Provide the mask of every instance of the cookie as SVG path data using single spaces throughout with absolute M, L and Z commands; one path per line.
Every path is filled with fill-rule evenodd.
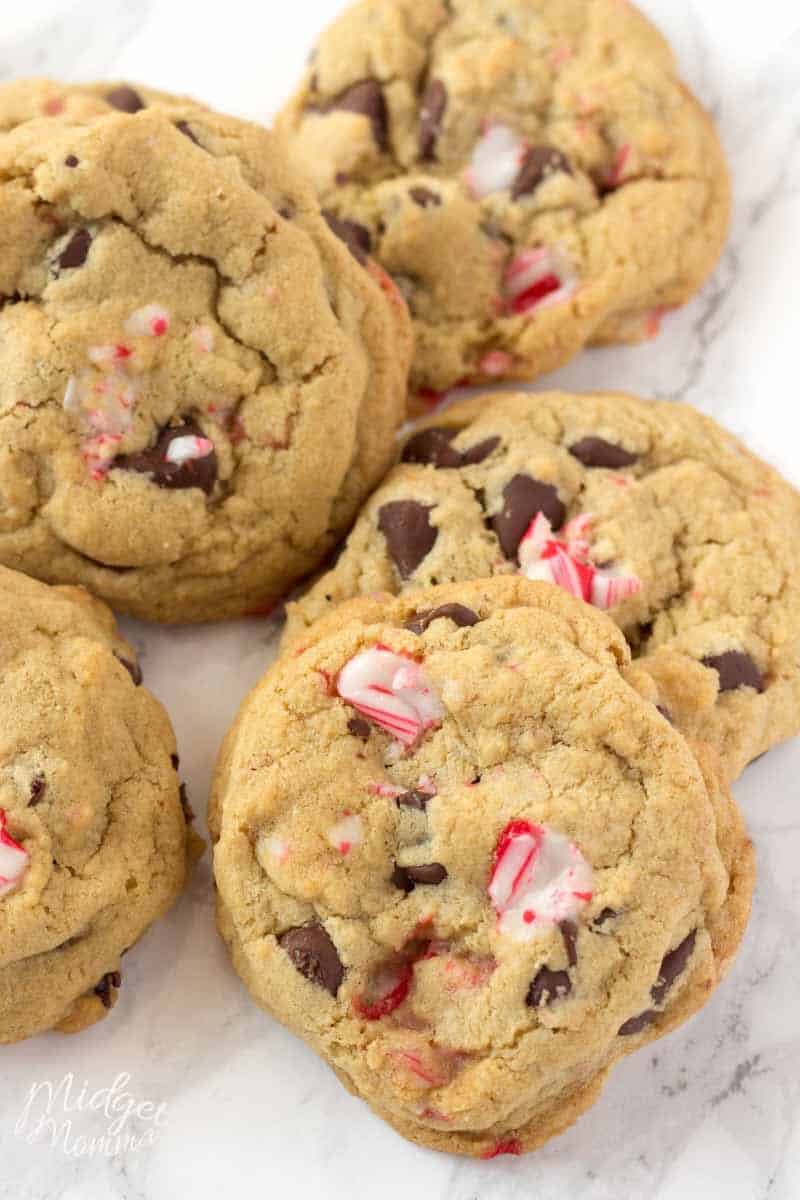
M 237 969 L 256 1001 L 325 1057 L 345 1085 L 406 1137 L 433 1148 L 482 1157 L 532 1150 L 569 1125 L 595 1099 L 613 1062 L 678 1025 L 703 1004 L 731 961 L 746 923 L 753 881 L 753 856 L 740 817 L 709 756 L 702 770 L 685 740 L 626 680 L 630 650 L 611 620 L 555 588 L 516 577 L 350 601 L 310 630 L 303 651 L 284 655 L 246 701 L 220 755 L 212 803 L 219 923 Z
M 656 335 L 663 312 L 686 301 L 702 284 L 720 256 L 729 222 L 729 184 L 725 160 L 709 117 L 681 81 L 671 50 L 660 34 L 632 4 L 609 0 L 364 0 L 347 10 L 319 41 L 299 90 L 282 115 L 280 125 L 315 182 L 324 208 L 359 228 L 360 236 L 402 289 L 414 318 L 417 342 L 412 382 L 423 395 L 466 381 L 534 377 L 564 364 L 587 344 L 640 340 Z
M 405 409 L 411 329 L 403 300 L 383 270 L 347 246 L 347 231 L 324 219 L 307 185 L 299 181 L 270 132 L 145 89 L 113 84 L 84 89 L 36 82 L 0 88 L 0 247 L 0 561 L 51 583 L 82 583 L 118 609 L 147 619 L 193 621 L 262 610 L 323 559 L 389 464 L 393 436 Z
M 419 426 L 403 447 L 403 459 L 367 503 L 336 565 L 290 608 L 285 643 L 302 638 L 306 627 L 331 606 L 360 593 L 405 591 L 447 582 L 515 572 L 556 585 L 612 614 L 633 650 L 642 685 L 690 738 L 710 742 L 721 755 L 729 780 L 769 747 L 800 732 L 800 496 L 788 483 L 712 420 L 684 405 L 642 401 L 624 394 L 548 394 L 483 396 L 454 406 Z
M 52 588 L 0 567 L 0 974 L 0 1044 L 12 1043 L 53 1028 L 74 1033 L 106 1016 L 115 1003 L 121 983 L 121 957 L 175 901 L 183 888 L 189 860 L 197 855 L 201 842 L 188 828 L 178 777 L 174 735 L 165 711 L 144 686 L 134 650 L 121 638 L 109 609 L 79 588 Z

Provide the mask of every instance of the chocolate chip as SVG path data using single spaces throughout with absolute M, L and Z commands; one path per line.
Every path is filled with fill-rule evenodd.
M 462 454 L 451 443 L 458 430 L 440 427 L 432 427 L 415 434 L 405 445 L 402 456 L 402 461 L 433 465 L 437 468 L 456 468 L 462 466 Z
M 409 195 L 416 205 L 422 208 L 426 208 L 432 206 L 437 207 L 442 205 L 442 197 L 426 187 L 421 186 L 417 186 L 410 189 Z
M 38 774 L 32 779 L 30 787 L 29 805 L 34 808 L 43 798 L 46 791 L 46 782 L 45 778 L 42 774 Z
M 390 877 L 390 883 L 395 887 L 403 891 L 408 894 L 414 890 L 415 884 L 410 878 L 405 868 L 396 864 Z
M 69 269 L 81 267 L 85 263 L 92 241 L 90 233 L 85 229 L 80 229 L 75 231 L 67 244 L 58 257 L 57 262 L 60 269 Z
M 140 95 L 129 86 L 124 85 L 106 94 L 105 99 L 112 107 L 129 114 L 133 114 L 143 109 L 145 104 Z
M 555 530 L 559 529 L 563 523 L 566 513 L 565 507 L 559 498 L 556 488 L 552 485 L 543 483 L 525 474 L 517 474 L 506 486 L 503 492 L 503 509 L 491 519 L 491 526 L 496 534 L 506 558 L 515 558 L 518 547 L 534 516 L 541 512 L 546 516 Z
M 175 753 L 170 755 L 170 759 L 173 769 L 177 771 L 179 768 L 180 762 L 179 755 Z
M 392 883 L 408 893 L 414 889 L 416 885 L 439 885 L 447 878 L 448 872 L 442 864 L 435 863 L 403 867 L 396 865 L 391 878 Z
M 79 166 L 79 159 L 74 154 L 70 154 L 64 161 L 65 166 L 72 168 Z
M 694 930 L 674 949 L 665 956 L 660 967 L 658 979 L 651 992 L 653 1002 L 657 1005 L 661 1005 L 672 986 L 685 969 L 694 949 L 696 938 L 696 930 Z
M 763 676 L 748 654 L 738 651 L 728 651 L 719 655 L 705 657 L 701 660 L 704 665 L 717 671 L 719 678 L 719 692 L 734 690 L 740 687 L 750 687 L 761 693 L 765 688 Z
M 556 148 L 548 146 L 534 146 L 527 151 L 524 157 L 518 174 L 512 186 L 511 195 L 515 200 L 525 195 L 532 194 L 547 176 L 560 172 L 570 175 L 573 173 L 569 160 Z
M 378 513 L 378 527 L 386 539 L 388 551 L 402 578 L 407 579 L 425 558 L 436 542 L 438 530 L 430 524 L 429 515 L 431 508 L 412 500 L 392 502 L 383 506 Z
M 663 705 L 657 704 L 656 709 L 659 713 L 665 720 L 671 724 L 674 724 L 673 719 L 671 714 L 669 710 Z
M 336 996 L 345 974 L 344 968 L 335 946 L 327 931 L 322 924 L 316 922 L 291 929 L 282 934 L 278 939 L 280 945 L 288 955 L 298 972 L 315 985 L 326 989 L 332 996 Z
M 194 144 L 199 146 L 200 144 L 197 138 L 190 127 L 187 121 L 181 120 L 176 123 L 176 128 L 183 134 L 191 140 Z
M 366 79 L 350 86 L 327 105 L 326 111 L 343 110 L 362 115 L 370 121 L 374 140 L 379 149 L 383 151 L 388 150 L 388 112 L 381 84 L 376 79 Z
M 472 610 L 463 605 L 456 603 L 449 603 L 433 609 L 418 613 L 412 621 L 406 623 L 405 628 L 419 636 L 435 621 L 439 619 L 446 619 L 452 621 L 457 627 L 468 627 L 477 624 L 480 619 Z
M 419 156 L 424 161 L 433 161 L 436 157 L 436 148 L 448 102 L 447 88 L 441 80 L 433 79 L 428 85 L 422 102 L 419 131 Z
M 195 814 L 193 810 L 189 799 L 187 787 L 185 783 L 181 783 L 179 789 L 179 797 L 186 825 L 192 823 L 195 818 Z
M 361 265 L 365 265 L 372 248 L 372 239 L 368 229 L 354 221 L 339 218 L 328 210 L 323 210 L 322 214 L 332 233 L 342 241 Z
M 608 922 L 615 919 L 619 914 L 613 908 L 605 907 L 592 921 L 593 928 L 599 928 Z
M 651 1024 L 658 1014 L 653 1010 L 646 1010 L 640 1014 L 627 1020 L 618 1030 L 618 1036 L 629 1036 L 637 1034 Z
M 357 737 L 364 741 L 369 739 L 371 731 L 371 726 L 364 718 L 354 717 L 348 721 L 347 726 L 348 732 L 355 737 Z
M 501 440 L 499 436 L 494 436 L 487 439 L 466 450 L 461 456 L 462 461 L 461 465 L 466 466 L 479 464 L 489 457 L 500 444 Z
M 128 672 L 136 687 L 141 685 L 143 681 L 143 676 L 141 668 L 136 660 L 132 661 L 116 653 L 115 656 L 121 664 Z
M 560 923 L 559 927 L 567 954 L 568 963 L 571 968 L 576 965 L 578 960 L 577 955 L 577 941 L 578 927 L 574 922 L 566 920 Z
M 529 987 L 525 1002 L 527 1006 L 537 1008 L 543 1005 L 548 1006 L 559 1000 L 567 997 L 571 991 L 571 982 L 567 971 L 554 971 L 544 965 L 537 973 Z
M 150 475 L 153 483 L 159 487 L 169 489 L 199 488 L 208 495 L 213 491 L 218 469 L 217 456 L 214 450 L 205 456 L 176 463 L 167 460 L 167 453 L 172 442 L 179 438 L 204 436 L 199 426 L 194 421 L 188 421 L 181 425 L 162 429 L 153 447 L 135 454 L 121 456 L 114 460 L 113 466 L 118 469 L 127 470 Z
M 569 452 L 587 468 L 599 468 L 618 469 L 633 465 L 637 461 L 639 456 L 628 451 L 623 447 L 594 436 L 588 436 L 581 439 L 576 443 L 569 447 Z
M 396 796 L 396 803 L 398 807 L 404 807 L 423 812 L 425 812 L 428 804 L 432 797 L 430 794 L 415 790 L 411 790 Z
M 113 991 L 120 988 L 121 984 L 121 973 L 117 971 L 105 974 L 94 988 L 94 992 L 101 1000 L 105 1009 L 112 1009 L 114 1002 Z

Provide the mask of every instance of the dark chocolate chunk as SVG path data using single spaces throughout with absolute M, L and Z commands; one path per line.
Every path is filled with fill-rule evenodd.
M 153 483 L 161 488 L 172 489 L 199 488 L 208 495 L 213 491 L 218 469 L 217 456 L 214 450 L 201 457 L 176 463 L 169 461 L 167 455 L 170 445 L 177 439 L 187 437 L 204 437 L 203 432 L 195 422 L 188 421 L 181 425 L 162 429 L 153 447 L 135 454 L 121 456 L 114 460 L 113 466 L 117 469 L 132 471 L 150 475 Z
M 517 474 L 506 486 L 503 492 L 503 509 L 491 519 L 491 525 L 497 536 L 504 554 L 510 559 L 515 558 L 519 544 L 536 514 L 541 512 L 548 518 L 554 530 L 559 529 L 564 521 L 566 510 L 554 486 L 539 481 L 526 474 Z
M 442 864 L 435 863 L 403 867 L 396 865 L 391 878 L 392 883 L 406 892 L 412 891 L 416 885 L 439 885 L 447 878 L 448 872 Z
M 592 926 L 595 928 L 599 928 L 608 922 L 614 919 L 619 915 L 616 910 L 606 906 L 592 921 Z
M 527 1006 L 537 1008 L 543 1005 L 548 1006 L 559 1000 L 566 998 L 571 993 L 571 982 L 567 971 L 554 971 L 544 965 L 537 973 L 529 987 L 525 1002 Z
M 415 790 L 411 790 L 396 796 L 396 803 L 398 807 L 405 807 L 423 812 L 426 811 L 427 806 L 432 797 L 430 794 Z
M 143 681 L 143 676 L 141 668 L 136 660 L 132 661 L 116 653 L 115 656 L 121 664 L 128 672 L 135 686 L 140 686 Z
M 94 988 L 94 992 L 101 1000 L 105 1009 L 112 1009 L 114 1002 L 114 997 L 113 992 L 121 987 L 121 973 L 117 971 L 105 974 Z
M 719 692 L 734 690 L 740 687 L 750 687 L 761 693 L 765 688 L 763 676 L 748 654 L 738 651 L 728 651 L 718 655 L 705 657 L 701 660 L 704 665 L 717 671 L 719 678 Z
M 143 109 L 145 105 L 140 95 L 130 86 L 123 85 L 106 94 L 105 99 L 112 107 L 129 114 L 133 114 Z
M 408 894 L 414 890 L 415 885 L 407 873 L 406 869 L 396 864 L 390 877 L 390 881 L 392 885 Z
M 410 438 L 403 449 L 402 461 L 432 465 L 441 469 L 453 469 L 462 466 L 463 456 L 451 443 L 458 430 L 442 427 L 433 427 L 421 431 Z
M 501 439 L 497 436 L 493 436 L 467 449 L 461 456 L 461 465 L 466 466 L 479 464 L 489 457 L 500 444 Z
M 423 186 L 417 186 L 410 189 L 409 194 L 414 203 L 423 208 L 441 206 L 442 202 L 441 196 L 429 189 Z
M 38 773 L 31 781 L 30 790 L 29 805 L 34 808 L 44 797 L 46 790 L 46 781 L 44 775 Z
M 388 150 L 388 112 L 381 84 L 376 79 L 366 79 L 351 85 L 326 106 L 326 111 L 343 110 L 362 115 L 370 121 L 374 140 L 379 149 L 383 151 Z
M 185 822 L 189 824 L 193 822 L 195 818 L 195 814 L 193 810 L 189 799 L 187 787 L 185 783 L 181 783 L 179 789 L 179 796 Z
M 409 578 L 431 550 L 437 539 L 438 530 L 430 524 L 429 515 L 431 508 L 412 500 L 389 502 L 378 511 L 378 527 L 386 539 L 388 551 L 403 579 Z
M 656 1010 L 647 1010 L 625 1021 L 618 1031 L 618 1036 L 630 1036 L 639 1033 L 653 1022 L 657 1015 Z
M 73 154 L 69 154 L 64 161 L 65 165 L 70 168 L 74 168 L 79 165 L 79 161 L 78 157 Z
M 452 621 L 457 627 L 467 627 L 475 625 L 480 619 L 472 610 L 465 606 L 457 603 L 449 603 L 424 612 L 417 613 L 414 619 L 406 623 L 406 629 L 420 636 L 437 619 L 446 619 Z
M 448 102 L 447 88 L 441 80 L 435 79 L 428 84 L 421 106 L 419 133 L 419 156 L 424 161 L 433 161 L 436 157 L 436 148 Z
M 567 954 L 568 963 L 571 968 L 577 964 L 577 943 L 578 927 L 574 922 L 567 920 L 560 923 L 559 927 Z
M 694 930 L 674 949 L 665 956 L 660 967 L 658 979 L 651 991 L 653 1002 L 657 1005 L 661 1005 L 669 991 L 677 979 L 684 971 L 693 951 L 696 940 L 696 930 Z
M 370 737 L 371 729 L 369 722 L 362 718 L 358 717 L 353 717 L 348 721 L 347 728 L 349 733 L 355 737 L 357 737 L 363 741 L 367 741 Z
M 179 755 L 176 753 L 170 755 L 170 759 L 173 769 L 177 771 L 179 767 L 180 763 Z
M 340 218 L 328 210 L 323 210 L 322 214 L 332 233 L 344 243 L 356 259 L 362 266 L 366 264 L 372 248 L 372 240 L 368 229 L 354 221 Z
M 288 955 L 296 969 L 313 984 L 327 990 L 332 996 L 336 996 L 345 974 L 344 968 L 333 941 L 324 926 L 317 921 L 303 926 L 296 927 L 285 932 L 277 939 L 280 945 Z
M 628 451 L 623 447 L 594 436 L 586 436 L 568 448 L 571 455 L 588 468 L 597 468 L 618 469 L 630 466 L 638 461 L 638 455 Z
M 549 175 L 560 172 L 570 175 L 573 173 L 569 160 L 556 148 L 548 146 L 534 146 L 527 151 L 524 157 L 518 174 L 512 186 L 512 198 L 516 200 L 523 196 L 532 194 L 544 179 Z
M 187 121 L 181 120 L 176 123 L 176 128 L 183 134 L 191 140 L 194 144 L 199 146 L 200 144 Z
M 61 252 L 57 260 L 58 267 L 62 270 L 77 268 L 83 266 L 87 258 L 92 241 L 90 233 L 85 229 L 79 229 L 74 232 L 69 241 Z

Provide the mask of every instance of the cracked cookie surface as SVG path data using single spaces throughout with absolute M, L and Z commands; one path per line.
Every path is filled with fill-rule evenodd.
M 765 750 L 800 730 L 800 495 L 717 423 L 686 406 L 607 393 L 491 395 L 459 403 L 418 426 L 403 449 L 403 459 L 369 500 L 334 568 L 289 608 L 285 642 L 303 637 L 303 629 L 331 606 L 359 593 L 404 591 L 452 581 L 517 572 L 558 585 L 609 612 L 632 644 L 641 685 L 687 735 L 714 745 L 731 780 Z
M 117 608 L 151 620 L 200 620 L 264 609 L 323 558 L 388 465 L 404 405 L 411 330 L 403 299 L 378 264 L 355 255 L 324 219 L 308 187 L 297 179 L 271 133 L 171 96 L 119 84 L 77 89 L 34 80 L 0 90 L 0 561 L 52 583 L 82 583 Z
M 686 301 L 708 276 L 724 245 L 729 215 L 729 183 L 723 154 L 709 118 L 680 80 L 671 50 L 661 35 L 632 4 L 611 0 L 365 0 L 346 11 L 319 40 L 299 90 L 278 122 L 317 186 L 323 206 L 360 227 L 362 239 L 400 286 L 411 307 L 417 341 L 412 381 L 421 392 L 499 377 L 532 378 L 564 363 L 588 343 L 635 341 L 656 335 L 663 311 Z
M 612 621 L 554 588 L 511 577 L 351 601 L 313 626 L 300 652 L 286 652 L 246 700 L 220 754 L 211 806 L 220 930 L 254 999 L 322 1054 L 346 1085 L 405 1136 L 438 1149 L 483 1157 L 532 1150 L 569 1125 L 596 1097 L 615 1060 L 679 1024 L 703 1004 L 731 961 L 748 918 L 754 859 L 740 816 L 706 751 L 700 767 L 685 739 L 624 678 L 631 656 Z
M 165 711 L 142 684 L 134 650 L 120 637 L 109 609 L 79 588 L 47 586 L 0 566 L 0 1034 L 0 1043 L 14 1042 L 52 1028 L 74 1033 L 104 1017 L 115 1003 L 121 982 L 120 957 L 168 910 L 182 890 L 189 860 L 197 854 L 199 840 L 189 831 L 180 798 L 174 735 Z

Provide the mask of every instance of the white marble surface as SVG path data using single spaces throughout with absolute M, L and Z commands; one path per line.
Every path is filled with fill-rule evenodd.
M 403 1142 L 346 1093 L 309 1051 L 250 1004 L 214 934 L 208 862 L 202 866 L 185 900 L 127 961 L 121 1000 L 113 1018 L 75 1040 L 51 1035 L 3 1051 L 0 1084 L 0 1200 L 198 1200 L 243 1194 L 344 1197 L 563 1200 L 795 1200 L 800 1194 L 800 830 L 800 743 L 780 749 L 750 768 L 736 787 L 757 844 L 760 876 L 752 925 L 734 971 L 703 1013 L 680 1031 L 617 1068 L 601 1102 L 569 1132 L 533 1157 L 476 1164 L 426 1152 Z M 552 378 L 563 385 L 620 387 L 688 400 L 725 422 L 800 483 L 797 356 L 800 261 L 800 16 L 792 0 L 763 0 L 757 5 L 721 0 L 645 0 L 644 6 L 672 36 L 689 79 L 719 119 L 737 185 L 734 233 L 721 267 L 700 298 L 667 321 L 659 342 L 637 349 L 592 352 Z M 4 0 L 0 33 L 0 78 L 37 72 L 77 78 L 119 76 L 198 94 L 212 104 L 255 118 L 268 118 L 286 94 L 317 28 L 341 6 L 334 0 L 203 5 L 174 0 Z M 201 813 L 218 742 L 242 695 L 273 655 L 272 627 L 264 621 L 193 630 L 129 627 L 143 654 L 147 681 L 171 709 L 195 806 Z M 164 1106 L 156 1123 L 147 1109 L 130 1121 L 146 1145 L 112 1156 L 76 1154 L 75 1138 L 106 1134 L 111 1118 L 75 1102 L 84 1079 L 90 1092 L 111 1086 L 122 1072 L 138 1100 Z M 60 1146 L 25 1142 L 24 1107 L 33 1082 L 57 1083 L 72 1072 L 76 1081 L 65 1109 L 63 1093 L 54 1106 Z

